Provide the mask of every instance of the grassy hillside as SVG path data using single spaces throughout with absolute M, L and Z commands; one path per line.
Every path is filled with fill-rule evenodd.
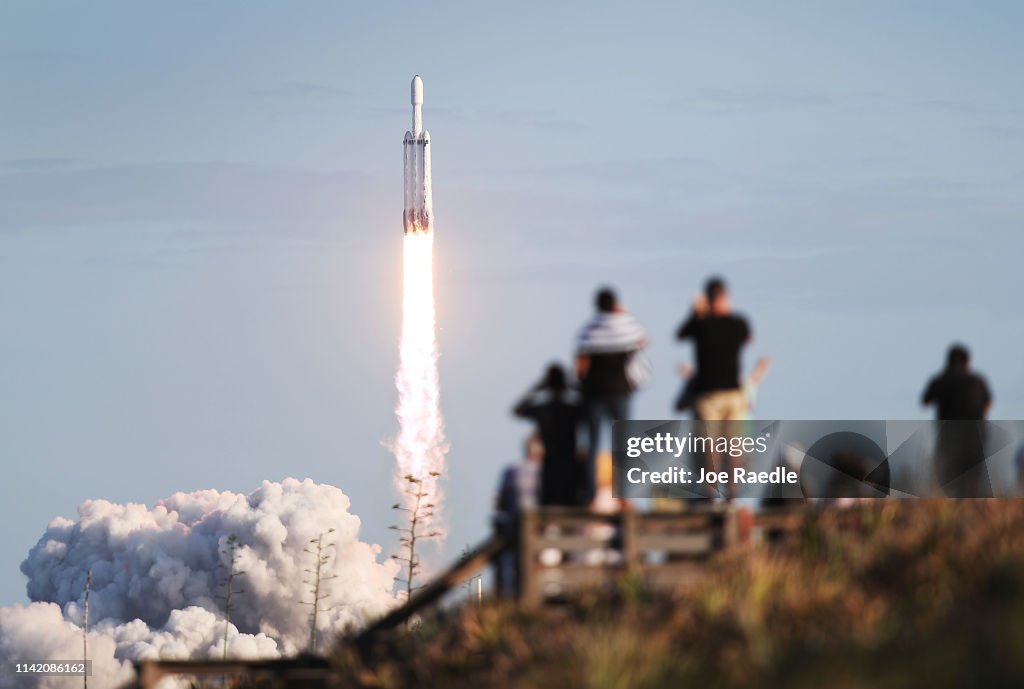
M 595 598 L 556 610 L 518 611 L 509 606 L 466 607 L 397 637 L 373 660 L 362 662 L 347 654 L 338 658 L 339 670 L 347 681 L 366 687 L 510 688 L 743 687 L 829 688 L 864 687 L 1024 687 L 1024 501 L 973 500 L 933 502 L 890 501 L 867 506 L 862 530 L 841 532 L 823 515 L 792 548 L 772 552 L 755 549 L 732 553 L 712 562 L 705 582 L 669 597 L 651 595 L 637 582 L 623 581 L 615 599 Z

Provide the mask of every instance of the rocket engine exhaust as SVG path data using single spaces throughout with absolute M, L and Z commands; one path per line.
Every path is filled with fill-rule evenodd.
M 429 134 L 422 127 L 423 82 L 417 74 L 412 83 L 413 127 L 404 139 L 405 179 L 403 313 L 399 368 L 396 377 L 398 400 L 396 412 L 400 428 L 398 436 L 392 446 L 397 462 L 396 486 L 406 500 L 405 509 L 422 511 L 421 523 L 428 537 L 439 538 L 443 532 L 439 524 L 441 493 L 437 482 L 445 468 L 446 443 L 440 402 L 433 280 L 432 252 L 434 239 L 430 168 Z M 420 500 L 411 496 L 410 481 L 415 484 Z

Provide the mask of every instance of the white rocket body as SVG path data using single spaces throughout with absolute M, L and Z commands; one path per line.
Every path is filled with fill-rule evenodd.
M 406 132 L 404 139 L 404 212 L 403 221 L 405 234 L 427 234 L 431 232 L 433 222 L 430 157 L 430 135 L 422 126 L 423 83 L 421 77 L 417 74 L 412 81 L 411 90 L 411 103 L 413 107 L 413 122 L 411 131 Z

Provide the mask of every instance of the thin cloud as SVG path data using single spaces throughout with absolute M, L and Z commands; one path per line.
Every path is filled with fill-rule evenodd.
M 256 96 L 276 100 L 305 100 L 338 101 L 348 100 L 352 97 L 350 92 L 342 88 L 332 85 L 319 83 L 295 81 L 296 82 L 287 82 L 273 86 L 250 89 L 249 93 Z
M 491 108 L 457 109 L 430 106 L 429 119 L 464 125 L 481 125 L 538 130 L 561 134 L 574 134 L 584 132 L 587 127 L 581 122 L 561 117 L 554 110 L 527 108 Z M 380 107 L 370 108 L 370 113 L 378 116 L 409 115 L 408 105 L 403 107 Z
M 15 172 L 45 171 L 63 169 L 71 166 L 73 162 L 72 158 L 52 157 L 37 157 L 35 158 L 17 158 L 0 160 L 0 170 Z
M 139 223 L 224 222 L 231 226 L 262 227 L 272 226 L 291 227 L 297 232 L 330 226 L 337 218 L 352 215 L 352 208 L 361 208 L 357 201 L 374 192 L 374 180 L 364 173 L 345 171 L 324 172 L 233 163 L 198 162 L 194 163 L 153 163 L 85 168 L 59 168 L 14 172 L 0 176 L 0 232 L 7 230 L 81 226 L 112 223 Z
M 410 106 L 406 105 L 401 107 L 393 106 L 380 106 L 367 108 L 366 112 L 374 117 L 396 117 L 409 118 L 411 111 Z M 427 123 L 429 129 L 429 121 L 438 120 L 453 122 L 458 122 L 463 120 L 462 115 L 454 109 L 448 108 L 431 106 L 429 109 L 429 120 Z
M 988 126 L 986 127 L 980 127 L 979 131 L 995 138 L 1007 141 L 1020 141 L 1024 140 L 1024 127 L 1006 126 Z
M 779 109 L 833 106 L 837 101 L 832 94 L 817 89 L 777 86 L 743 90 L 708 87 L 693 89 L 676 101 L 670 104 L 671 107 L 680 107 L 691 110 L 707 112 L 711 114 L 740 114 L 752 111 L 763 111 L 767 109 Z
M 566 119 L 549 110 L 526 108 L 498 108 L 481 110 L 477 115 L 481 120 L 502 126 L 526 128 L 544 130 L 557 133 L 576 133 L 584 131 L 586 127 L 582 122 Z
M 710 159 L 693 157 L 665 157 L 661 158 L 583 162 L 552 165 L 511 167 L 505 168 L 480 168 L 456 170 L 456 174 L 463 174 L 476 176 L 481 174 L 575 178 L 603 183 L 621 184 L 625 181 L 636 180 L 666 179 L 681 172 L 695 171 L 708 173 L 719 169 L 719 165 Z
M 934 98 L 914 101 L 910 104 L 916 108 L 933 111 L 977 115 L 1018 116 L 1024 113 L 1024 108 L 985 103 L 974 100 L 962 99 Z

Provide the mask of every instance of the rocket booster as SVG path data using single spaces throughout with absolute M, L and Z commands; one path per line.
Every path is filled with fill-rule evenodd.
M 404 139 L 404 210 L 403 221 L 405 234 L 427 234 L 432 232 L 433 219 L 431 181 L 430 148 L 430 137 L 428 132 L 424 130 L 422 121 L 423 83 L 420 76 L 416 74 L 411 83 L 411 102 L 413 109 L 412 131 L 406 132 Z

